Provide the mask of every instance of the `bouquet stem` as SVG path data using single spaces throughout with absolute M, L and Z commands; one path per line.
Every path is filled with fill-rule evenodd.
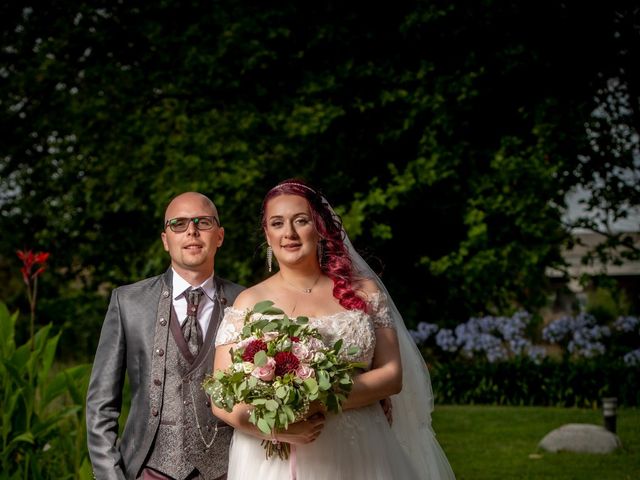
M 266 458 L 268 459 L 275 455 L 277 455 L 281 460 L 285 460 L 289 459 L 291 445 L 289 443 L 277 441 L 278 440 L 263 440 L 261 443 L 265 450 Z

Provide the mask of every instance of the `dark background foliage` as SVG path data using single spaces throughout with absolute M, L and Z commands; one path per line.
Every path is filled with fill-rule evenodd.
M 220 275 L 249 285 L 266 275 L 257 215 L 263 194 L 277 181 L 292 176 L 303 176 L 321 189 L 339 211 L 352 238 L 381 274 L 410 324 L 423 319 L 453 326 L 473 314 L 507 313 L 521 306 L 531 310 L 545 304 L 548 291 L 546 267 L 564 268 L 559 249 L 569 241 L 569 225 L 562 223 L 566 193 L 578 185 L 592 190 L 590 207 L 617 219 L 640 202 L 638 186 L 625 180 L 624 171 L 633 170 L 639 122 L 639 12 L 633 2 L 565 2 L 443 1 L 395 2 L 385 8 L 349 2 L 255 2 L 213 1 L 105 2 L 63 1 L 30 3 L 0 2 L 0 132 L 0 275 L 2 300 L 26 312 L 14 250 L 24 248 L 51 251 L 51 269 L 42 277 L 38 321 L 70 328 L 61 345 L 67 354 L 91 356 L 111 287 L 163 272 L 169 262 L 158 241 L 165 205 L 174 194 L 193 189 L 210 195 L 218 206 L 227 237 L 215 265 Z M 625 259 L 639 257 L 624 234 L 605 231 L 611 243 L 597 254 L 611 255 L 611 246 L 623 244 Z M 586 217 L 578 222 L 585 228 L 601 228 Z

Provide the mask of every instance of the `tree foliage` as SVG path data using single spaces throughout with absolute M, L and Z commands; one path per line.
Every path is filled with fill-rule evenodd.
M 214 1 L 104 2 L 60 0 L 25 7 L 9 2 L 2 3 L 2 49 L 0 53 L 0 127 L 5 134 L 0 157 L 0 222 L 2 255 L 27 246 L 51 250 L 57 281 L 48 310 L 51 317 L 65 318 L 78 302 L 90 325 L 100 322 L 110 287 L 161 272 L 168 262 L 158 239 L 165 205 L 175 193 L 194 189 L 210 195 L 219 207 L 227 238 L 215 266 L 220 275 L 248 284 L 265 276 L 258 219 L 261 199 L 270 186 L 289 176 L 302 176 L 319 186 L 340 212 L 357 247 L 370 255 L 410 321 L 427 318 L 452 323 L 473 313 L 496 312 L 521 304 L 531 308 L 544 302 L 546 266 L 562 264 L 558 251 L 568 232 L 560 222 L 566 191 L 605 175 L 605 186 L 594 190 L 614 208 L 639 201 L 637 185 L 609 189 L 616 166 L 633 170 L 633 150 L 637 150 L 638 110 L 637 73 L 638 13 L 631 3 L 613 2 L 588 6 L 580 2 L 395 2 L 393 9 L 332 2 L 326 4 Z M 604 108 L 607 88 L 617 85 L 627 106 L 609 108 L 608 125 L 625 126 L 626 143 L 615 143 L 596 113 Z

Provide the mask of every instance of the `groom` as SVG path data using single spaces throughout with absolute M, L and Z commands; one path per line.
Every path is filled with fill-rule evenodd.
M 242 287 L 214 275 L 214 258 L 225 237 L 216 208 L 210 199 L 200 193 L 188 192 L 177 196 L 167 205 L 162 242 L 171 259 L 171 267 L 164 274 L 114 289 L 103 325 L 88 389 L 86 411 L 88 447 L 96 479 L 225 479 L 232 428 L 212 415 L 209 399 L 201 387 L 202 379 L 212 368 L 215 336 L 225 305 L 232 304 Z M 130 383 L 131 405 L 123 433 L 119 435 L 119 417 L 121 413 L 125 372 Z

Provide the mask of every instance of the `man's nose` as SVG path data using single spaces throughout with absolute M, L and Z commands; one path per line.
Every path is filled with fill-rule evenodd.
M 187 234 L 190 235 L 195 236 L 199 235 L 199 231 L 194 221 L 192 220 L 190 220 L 187 229 Z

